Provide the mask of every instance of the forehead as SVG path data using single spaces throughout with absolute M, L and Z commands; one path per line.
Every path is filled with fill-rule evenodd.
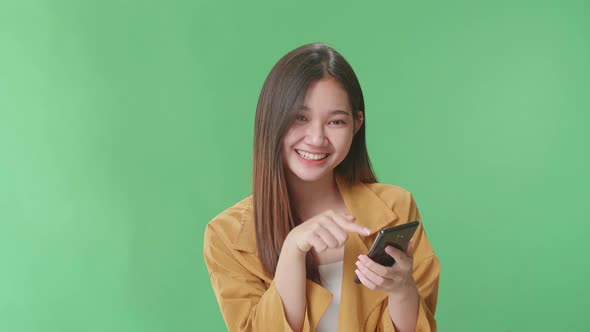
M 309 86 L 306 93 L 302 107 L 302 110 L 316 112 L 314 111 L 325 112 L 329 112 L 337 110 L 348 112 L 351 111 L 350 103 L 347 92 L 337 80 L 329 76 L 313 82 Z

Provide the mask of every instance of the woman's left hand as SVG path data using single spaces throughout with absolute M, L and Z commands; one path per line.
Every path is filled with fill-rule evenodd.
M 413 268 L 413 259 L 412 255 L 413 247 L 413 240 L 405 252 L 388 245 L 384 251 L 395 259 L 395 264 L 390 267 L 383 266 L 373 261 L 365 255 L 360 255 L 356 264 L 358 268 L 354 271 L 363 285 L 372 290 L 384 291 L 390 294 L 390 296 L 400 295 L 417 294 L 417 288 L 412 274 Z

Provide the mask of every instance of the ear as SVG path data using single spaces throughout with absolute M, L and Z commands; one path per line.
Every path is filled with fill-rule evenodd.
M 357 111 L 357 117 L 354 121 L 354 134 L 356 134 L 362 125 L 364 121 L 364 116 L 362 111 Z

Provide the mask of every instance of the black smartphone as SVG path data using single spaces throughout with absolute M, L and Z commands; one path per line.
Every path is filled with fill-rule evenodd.
M 405 252 L 414 233 L 419 225 L 419 221 L 415 221 L 384 229 L 379 232 L 367 256 L 375 262 L 384 266 L 391 266 L 395 263 L 395 259 L 385 252 L 385 248 L 389 245 Z M 355 283 L 360 284 L 360 281 L 355 274 Z

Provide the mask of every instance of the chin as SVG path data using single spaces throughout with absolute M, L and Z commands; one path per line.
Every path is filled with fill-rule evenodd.
M 329 176 L 333 173 L 331 172 L 326 172 L 316 173 L 301 171 L 299 172 L 295 171 L 291 171 L 292 175 L 298 179 L 299 180 L 305 182 L 315 182 L 325 178 L 325 177 Z
M 304 182 L 312 183 L 317 181 L 323 178 L 322 176 L 315 176 L 317 177 L 307 176 L 308 177 L 297 176 L 298 179 Z

